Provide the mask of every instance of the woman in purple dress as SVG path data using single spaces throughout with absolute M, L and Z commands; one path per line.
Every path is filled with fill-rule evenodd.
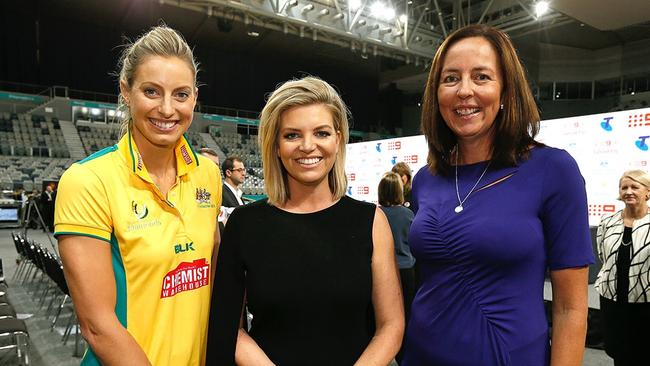
M 535 141 L 540 118 L 522 66 L 506 33 L 485 25 L 473 25 L 458 30 L 446 39 L 435 55 L 425 91 L 422 109 L 422 126 L 429 148 L 428 165 L 418 172 L 413 181 L 413 203 L 416 214 L 409 237 L 411 248 L 421 266 L 422 284 L 415 297 L 408 326 L 403 365 L 471 366 L 486 365 L 538 366 L 547 365 L 581 365 L 586 333 L 588 265 L 594 262 L 589 232 L 584 181 L 573 158 L 565 151 L 548 147 Z M 553 287 L 553 332 L 550 338 L 543 302 L 544 277 L 548 269 Z

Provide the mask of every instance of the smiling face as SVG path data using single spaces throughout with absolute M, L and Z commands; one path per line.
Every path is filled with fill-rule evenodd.
M 151 148 L 173 148 L 177 142 L 190 126 L 197 97 L 193 72 L 185 62 L 176 57 L 149 56 L 138 66 L 130 87 L 124 82 L 120 83 L 121 92 L 129 106 L 133 124 L 132 131 L 133 137 L 140 150 Z
M 311 105 L 293 107 L 283 112 L 280 118 L 280 125 L 277 142 L 278 150 L 278 155 L 287 173 L 287 179 L 290 191 L 301 186 L 317 187 L 329 190 L 328 181 L 328 175 L 335 163 L 340 141 L 340 132 L 335 130 L 332 114 L 327 107 L 321 104 L 313 104 Z
M 644 204 L 648 201 L 648 197 L 650 193 L 649 189 L 640 183 L 628 177 L 624 177 L 620 180 L 619 187 L 619 191 L 620 199 L 624 202 L 626 206 L 637 207 Z
M 448 126 L 456 136 L 459 142 L 477 142 L 491 146 L 493 138 L 493 124 L 500 109 L 503 78 L 498 56 L 494 48 L 484 37 L 470 37 L 459 41 L 450 47 L 444 59 L 437 92 L 440 113 Z

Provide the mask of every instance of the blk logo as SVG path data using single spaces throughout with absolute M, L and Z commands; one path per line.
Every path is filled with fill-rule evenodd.
M 175 254 L 183 253 L 184 252 L 192 251 L 196 250 L 193 247 L 193 242 L 189 242 L 187 243 L 181 244 L 177 244 L 174 246 Z
M 600 124 L 602 128 L 606 131 L 612 131 L 613 128 L 612 127 L 611 123 L 610 123 L 613 118 L 614 117 L 605 117 L 601 123 Z
M 347 188 L 347 195 L 352 195 L 352 188 L 353 187 L 349 186 Z
M 377 152 L 381 152 L 381 144 L 383 143 L 377 143 L 376 146 L 376 148 L 375 146 Z
M 395 165 L 397 161 L 397 156 L 393 156 L 391 160 L 391 165 Z
M 641 150 L 644 151 L 648 151 L 649 148 L 646 142 L 646 139 L 650 138 L 650 136 L 639 136 L 639 140 L 635 141 L 635 145 Z

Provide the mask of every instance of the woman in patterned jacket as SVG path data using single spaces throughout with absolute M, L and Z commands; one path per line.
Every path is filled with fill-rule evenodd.
M 619 181 L 619 199 L 625 203 L 625 208 L 613 214 L 604 216 L 598 228 L 597 237 L 598 254 L 603 264 L 598 276 L 595 286 L 600 296 L 601 311 L 603 315 L 606 353 L 613 358 L 616 366 L 647 364 L 646 350 L 648 337 L 647 332 L 650 326 L 650 216 L 647 202 L 650 197 L 650 175 L 641 170 L 631 170 L 625 172 Z

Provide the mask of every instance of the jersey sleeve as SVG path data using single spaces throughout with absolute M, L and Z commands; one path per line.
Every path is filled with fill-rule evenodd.
M 219 166 L 216 164 L 214 164 L 216 173 L 215 172 L 216 177 L 214 181 L 216 182 L 215 193 L 216 197 L 215 198 L 215 204 L 217 209 L 216 211 L 217 217 L 220 217 L 220 209 L 222 205 L 222 195 L 223 197 L 222 190 L 223 186 L 221 172 Z
M 242 237 L 246 229 L 245 223 L 241 222 L 237 209 L 228 221 L 218 253 L 211 304 L 206 365 L 235 365 L 235 349 L 244 300 L 245 290 L 245 267 L 241 253 Z
M 547 252 L 547 262 L 551 270 L 585 266 L 594 263 L 594 257 L 589 229 L 587 200 L 584 180 L 574 159 L 565 150 L 555 150 L 549 157 L 549 161 L 541 168 L 545 169 L 542 197 L 543 202 L 541 215 Z
M 113 231 L 108 199 L 104 185 L 96 174 L 81 164 L 75 163 L 63 175 L 59 183 L 55 208 L 55 237 L 62 235 L 78 235 L 91 237 L 109 242 Z

